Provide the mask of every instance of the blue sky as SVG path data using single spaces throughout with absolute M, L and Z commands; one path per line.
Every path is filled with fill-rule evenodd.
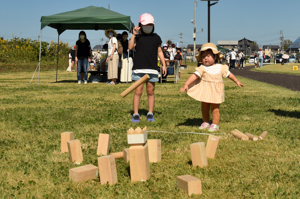
M 155 17 L 155 32 L 159 34 L 164 42 L 169 38 L 174 42 L 180 42 L 180 33 L 183 33 L 183 45 L 193 44 L 193 25 L 190 20 L 194 18 L 194 0 L 182 0 L 164 1 L 154 0 L 150 1 L 132 0 L 72 0 L 30 0 L 26 1 L 14 0 L 2 0 L 0 11 L 0 37 L 11 39 L 13 35 L 18 37 L 36 39 L 40 33 L 40 17 L 73 10 L 89 6 L 96 6 L 108 8 L 108 4 L 110 4 L 110 9 L 119 13 L 130 16 L 133 23 L 137 24 L 140 15 L 145 12 L 150 13 Z M 300 35 L 300 14 L 299 10 L 300 6 L 300 0 L 294 0 L 282 1 L 276 0 L 220 0 L 217 4 L 211 7 L 211 42 L 216 43 L 220 40 L 238 40 L 245 37 L 250 40 L 256 41 L 260 45 L 279 44 L 280 30 L 283 30 L 284 39 L 290 39 L 293 43 Z M 197 0 L 197 7 L 196 18 L 197 32 L 203 28 L 203 32 L 197 34 L 197 44 L 202 44 L 207 42 L 207 2 Z M 60 40 L 66 42 L 71 46 L 77 41 L 79 31 L 75 30 L 68 30 L 60 35 Z M 104 31 L 101 30 L 97 31 L 86 31 L 87 35 L 93 46 L 100 43 L 101 38 L 105 40 Z M 57 34 L 56 30 L 49 27 L 43 28 L 43 41 L 57 41 Z

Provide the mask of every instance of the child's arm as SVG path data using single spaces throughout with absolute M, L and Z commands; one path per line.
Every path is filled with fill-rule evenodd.
M 160 61 L 162 64 L 162 68 L 163 76 L 166 76 L 167 72 L 165 61 L 163 54 L 163 53 L 160 46 L 158 46 L 158 55 L 160 59 Z
M 135 46 L 135 37 L 138 33 L 140 29 L 140 28 L 138 25 L 134 27 L 132 36 L 128 44 L 128 48 L 129 50 L 133 50 L 133 49 Z
M 231 72 L 228 77 L 230 79 L 234 82 L 240 87 L 244 87 L 245 86 L 241 83 L 239 81 Z
M 180 90 L 180 92 L 188 91 L 188 86 L 193 82 L 199 78 L 200 77 L 195 74 L 192 74 L 188 79 L 185 84 Z

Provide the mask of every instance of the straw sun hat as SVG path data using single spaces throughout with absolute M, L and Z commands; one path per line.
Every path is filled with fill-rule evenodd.
M 109 31 L 110 33 L 110 31 L 114 33 L 114 37 L 116 37 L 117 33 L 112 29 L 108 29 L 105 31 L 105 35 L 108 39 L 109 38 L 108 33 Z
M 223 56 L 219 50 L 218 52 L 218 49 L 216 45 L 212 43 L 206 43 L 202 45 L 198 55 L 196 55 L 197 60 L 200 61 L 202 60 L 202 52 L 207 50 L 210 49 L 212 50 L 213 54 L 214 54 L 218 55 L 219 59 L 223 58 Z

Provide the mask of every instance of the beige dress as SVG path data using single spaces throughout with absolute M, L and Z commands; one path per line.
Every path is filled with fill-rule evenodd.
M 200 82 L 190 88 L 187 93 L 188 95 L 196 100 L 203 102 L 209 103 L 220 104 L 225 101 L 224 87 L 223 78 L 227 77 L 228 69 L 229 71 L 228 66 L 224 65 L 221 66 L 221 70 L 220 73 L 216 74 L 209 74 L 203 66 L 201 65 L 200 67 L 195 69 L 199 72 L 201 78 Z

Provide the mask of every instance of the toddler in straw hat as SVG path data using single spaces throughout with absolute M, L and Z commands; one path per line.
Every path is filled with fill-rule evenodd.
M 188 95 L 198 101 L 202 101 L 202 112 L 203 122 L 199 128 L 203 130 L 206 129 L 210 129 L 207 131 L 213 132 L 219 130 L 219 117 L 220 119 L 219 110 L 220 105 L 224 100 L 224 87 L 223 78 L 227 77 L 236 83 L 239 87 L 243 87 L 244 85 L 238 81 L 238 80 L 229 70 L 227 65 L 217 64 L 216 63 L 217 60 L 223 57 L 223 56 L 218 50 L 217 46 L 212 43 L 207 43 L 202 46 L 200 51 L 196 58 L 201 61 L 202 61 L 202 65 L 200 67 L 196 68 L 196 72 L 189 77 L 185 84 L 180 90 L 180 92 L 188 91 L 187 92 Z M 211 109 L 212 115 L 212 125 L 209 124 L 210 118 L 209 112 Z

